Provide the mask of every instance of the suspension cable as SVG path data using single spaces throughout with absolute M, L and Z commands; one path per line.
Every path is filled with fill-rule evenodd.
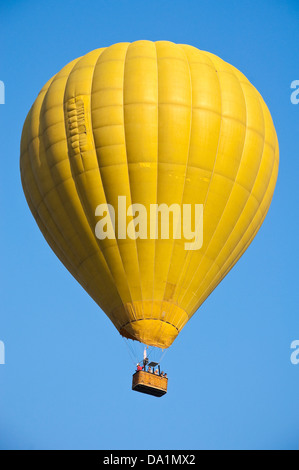
M 128 350 L 131 360 L 135 367 L 138 360 L 136 358 L 135 354 L 134 354 L 132 346 L 129 344 L 129 340 L 122 337 L 123 340 Z

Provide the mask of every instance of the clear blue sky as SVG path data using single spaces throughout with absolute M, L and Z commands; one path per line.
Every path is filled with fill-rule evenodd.
M 0 339 L 5 343 L 6 365 L 0 365 L 0 449 L 7 449 L 254 449 L 299 449 L 299 366 L 291 365 L 291 341 L 299 339 L 298 292 L 298 202 L 299 198 L 298 161 L 299 106 L 291 105 L 291 81 L 298 79 L 299 7 L 297 0 L 204 1 L 178 0 L 149 0 L 21 1 L 0 2 L 0 78 L 6 85 L 6 104 L 0 106 L 1 168 L 0 176 L 1 226 L 1 278 Z M 71 60 L 96 48 L 138 39 L 163 40 L 189 44 L 216 54 L 241 70 L 262 94 L 272 114 L 279 140 L 281 160 L 279 176 L 273 202 L 265 222 L 253 243 L 236 266 L 191 320 L 165 356 L 164 365 L 169 374 L 169 393 L 160 400 L 130 391 L 132 364 L 123 340 L 103 313 L 58 261 L 42 237 L 28 208 L 22 191 L 19 173 L 19 146 L 22 126 L 28 110 L 45 82 Z

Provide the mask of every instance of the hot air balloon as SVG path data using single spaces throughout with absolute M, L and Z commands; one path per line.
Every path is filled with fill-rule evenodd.
M 154 42 L 143 40 L 130 43 L 121 43 L 95 50 L 69 63 L 44 86 L 27 116 L 22 133 L 20 166 L 23 189 L 30 209 L 47 242 L 64 265 L 107 315 L 123 337 L 157 347 L 168 348 L 188 321 L 243 254 L 261 226 L 271 203 L 278 172 L 279 152 L 277 136 L 269 111 L 260 94 L 241 72 L 215 55 L 188 45 L 179 45 L 166 41 Z M 151 235 L 152 206 L 169 208 L 168 215 L 175 217 L 170 208 L 202 207 L 202 242 L 198 249 L 186 249 L 186 239 L 175 236 L 179 227 L 184 228 L 184 222 L 180 216 L 168 237 Z M 127 224 L 124 231 L 124 217 Z

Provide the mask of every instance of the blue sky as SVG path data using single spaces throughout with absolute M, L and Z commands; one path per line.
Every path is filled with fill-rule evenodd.
M 16 1 L 0 2 L 0 78 L 5 84 L 5 105 L 0 105 L 1 169 L 0 175 L 1 227 L 1 271 L 0 340 L 5 343 L 6 365 L 0 365 L 0 449 L 299 449 L 299 367 L 290 362 L 292 340 L 299 340 L 298 289 L 298 151 L 299 107 L 290 103 L 291 81 L 298 80 L 299 4 L 296 0 L 194 1 L 189 0 L 113 1 Z M 111 323 L 60 263 L 42 237 L 27 206 L 21 187 L 19 172 L 19 146 L 23 122 L 30 107 L 45 82 L 71 60 L 96 48 L 138 39 L 165 40 L 189 44 L 216 54 L 241 70 L 262 94 L 271 112 L 279 139 L 281 160 L 278 180 L 272 204 L 264 224 L 247 252 L 192 319 L 166 354 L 163 365 L 169 375 L 169 393 L 160 400 L 130 391 L 132 363 L 124 342 Z

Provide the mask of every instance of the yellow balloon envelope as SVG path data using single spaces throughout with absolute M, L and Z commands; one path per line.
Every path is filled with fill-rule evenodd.
M 67 65 L 46 84 L 38 96 L 25 121 L 21 145 L 21 176 L 26 199 L 39 227 L 48 243 L 61 261 L 107 315 L 122 335 L 153 346 L 168 347 L 203 302 L 239 259 L 254 238 L 266 215 L 272 198 L 278 171 L 279 151 L 277 138 L 270 114 L 261 96 L 241 72 L 216 56 L 187 45 L 178 45 L 165 41 L 139 41 L 132 43 L 121 43 L 93 51 Z M 186 249 L 186 239 L 176 237 L 174 228 L 168 237 L 150 237 L 151 205 L 169 207 L 203 207 L 203 240 L 199 249 Z M 97 237 L 96 228 L 101 219 L 98 206 L 110 208 L 104 215 L 111 221 L 115 218 L 115 236 Z M 130 209 L 133 204 L 139 204 L 147 213 L 142 237 L 141 228 Z M 123 217 L 141 231 L 137 237 L 123 232 Z M 125 214 L 118 210 L 121 201 Z

